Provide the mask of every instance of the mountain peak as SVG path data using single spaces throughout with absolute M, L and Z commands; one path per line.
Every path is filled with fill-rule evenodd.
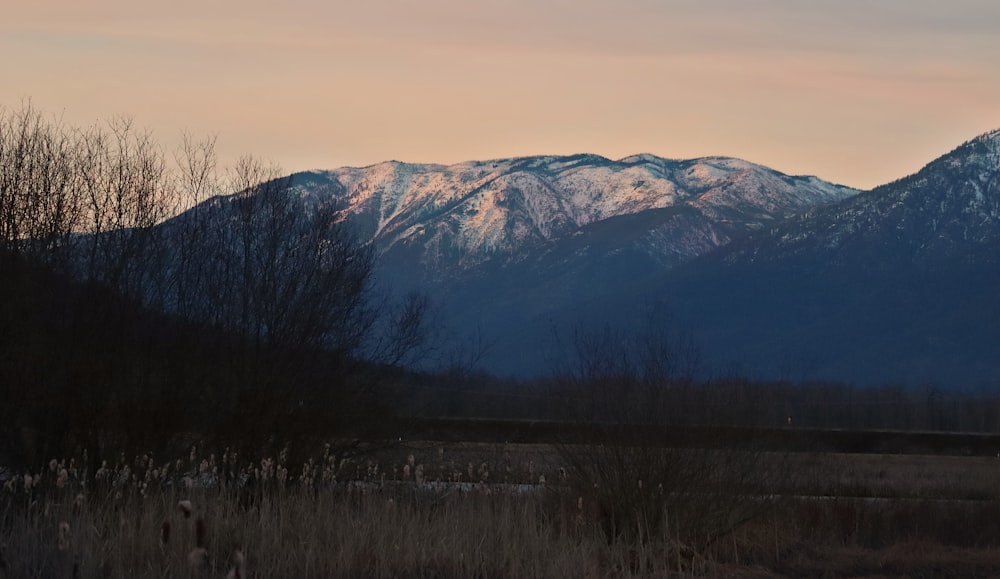
M 650 153 L 640 153 L 638 154 L 630 155 L 622 158 L 616 161 L 617 163 L 622 164 L 656 163 L 660 163 L 666 160 Z
M 1000 127 L 977 137 L 977 139 L 987 141 L 1000 142 Z
M 739 159 L 718 156 L 687 160 L 668 160 L 646 153 L 614 161 L 596 154 L 530 156 L 446 165 L 410 164 L 391 161 L 360 168 L 344 168 L 306 176 L 297 184 L 305 193 L 333 195 L 362 240 L 374 243 L 383 254 L 406 255 L 409 265 L 438 276 L 456 267 L 464 271 L 486 262 L 503 263 L 519 260 L 539 247 L 582 234 L 607 221 L 625 219 L 641 228 L 629 232 L 629 238 L 653 254 L 669 253 L 671 257 L 660 262 L 675 264 L 730 241 L 733 237 L 797 213 L 857 194 L 856 190 L 809 178 L 794 177 Z M 666 239 L 685 238 L 672 246 Z
M 967 165 L 973 165 L 987 169 L 996 170 L 1000 169 L 1000 128 L 978 136 L 964 143 L 941 159 L 947 159 L 949 166 L 956 167 Z M 927 167 L 934 167 L 934 162 Z
M 995 130 L 967 141 L 948 153 L 930 162 L 916 173 L 841 202 L 817 209 L 805 218 L 790 221 L 738 248 L 727 259 L 733 262 L 744 260 L 777 262 L 802 254 L 817 263 L 836 263 L 863 264 L 876 270 L 889 261 L 915 267 L 919 264 L 943 264 L 953 261 L 974 262 L 996 260 L 993 249 L 1000 240 L 1000 130 Z

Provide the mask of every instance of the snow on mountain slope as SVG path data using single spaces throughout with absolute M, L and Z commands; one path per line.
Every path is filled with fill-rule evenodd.
M 743 160 L 719 157 L 679 161 L 641 154 L 614 161 L 595 155 L 529 157 L 469 162 L 448 166 L 387 162 L 367 167 L 298 174 L 295 181 L 304 191 L 325 191 L 339 201 L 362 238 L 375 242 L 383 252 L 404 248 L 416 251 L 423 267 L 432 269 L 448 264 L 464 270 L 494 258 L 515 259 L 526 250 L 552 240 L 579 233 L 585 227 L 608 219 L 671 207 L 687 206 L 728 228 L 753 229 L 771 221 L 856 194 L 856 190 L 827 183 L 812 177 L 791 177 Z M 654 227 L 645 243 L 653 251 L 664 242 L 663 232 L 657 234 Z M 698 238 L 724 243 L 730 239 L 726 232 L 711 232 Z M 689 252 L 699 253 L 711 244 Z
M 971 140 L 933 161 L 915 174 L 858 195 L 839 204 L 817 208 L 799 219 L 794 219 L 754 236 L 730 250 L 728 262 L 751 261 L 778 261 L 801 255 L 815 262 L 863 264 L 881 267 L 888 261 L 911 263 L 944 263 L 950 260 L 968 260 L 996 258 L 995 246 L 1000 245 L 1000 129 Z
M 993 131 L 969 141 L 933 161 L 913 175 L 757 231 L 669 273 L 652 285 L 657 295 L 667 295 L 698 331 L 707 354 L 718 366 L 727 364 L 726 355 L 751 360 L 761 374 L 777 376 L 796 358 L 806 360 L 815 377 L 867 383 L 892 382 L 957 386 L 986 385 L 1000 387 L 1000 302 L 997 298 L 1000 274 L 1000 131 Z M 621 317 L 625 307 L 602 303 L 601 308 Z M 641 301 L 632 294 L 622 301 Z

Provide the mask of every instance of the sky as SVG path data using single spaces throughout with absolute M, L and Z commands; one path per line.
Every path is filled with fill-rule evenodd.
M 34 0 L 4 7 L 0 36 L 0 106 L 17 109 L 25 101 L 68 122 L 83 126 L 125 114 L 152 131 L 166 148 L 175 147 L 182 133 L 217 137 L 222 162 L 248 153 L 274 161 L 287 172 L 374 164 L 386 160 L 445 163 L 542 154 L 594 153 L 615 159 L 641 152 L 680 159 L 712 155 L 737 156 L 791 174 L 806 174 L 865 189 L 907 175 L 966 140 L 1000 126 L 1000 3 L 995 0 L 283 0 L 174 0 L 168 3 L 139 0 Z

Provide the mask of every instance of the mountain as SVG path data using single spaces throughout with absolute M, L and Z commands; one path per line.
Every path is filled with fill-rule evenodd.
M 695 329 L 716 365 L 732 362 L 770 377 L 819 378 L 847 380 L 862 383 L 887 382 L 923 383 L 965 387 L 1000 386 L 1000 217 L 1000 131 L 993 131 L 967 142 L 908 177 L 755 232 L 659 280 L 654 285 Z
M 731 248 L 726 259 L 731 262 L 755 262 L 793 259 L 800 254 L 833 265 L 849 261 L 871 267 L 888 259 L 915 265 L 935 266 L 956 260 L 975 264 L 998 259 L 995 250 L 1000 239 L 1000 136 L 999 129 L 972 140 L 930 163 L 916 174 L 877 188 L 834 206 L 815 210 L 804 219 L 793 220 L 762 236 L 751 236 L 745 244 Z
M 367 167 L 296 174 L 292 181 L 305 192 L 330 195 L 342 204 L 358 237 L 376 243 L 389 262 L 397 258 L 411 267 L 415 258 L 425 281 L 467 271 L 488 261 L 513 262 L 526 258 L 539 247 L 582 234 L 600 235 L 602 222 L 628 216 L 644 216 L 632 220 L 632 243 L 645 243 L 648 253 L 667 264 L 676 264 L 730 241 L 733 237 L 814 206 L 851 196 L 857 191 L 809 177 L 791 177 L 742 160 L 718 157 L 683 161 L 668 160 L 649 155 L 638 155 L 614 161 L 595 155 L 572 155 L 516 158 L 445 166 L 389 162 Z
M 693 259 L 755 231 L 762 231 L 802 212 L 854 196 L 859 192 L 811 177 L 794 177 L 739 159 L 713 157 L 690 160 L 671 160 L 641 154 L 616 161 L 593 155 L 516 158 L 445 166 L 389 162 L 367 167 L 294 174 L 292 184 L 306 197 L 333 200 L 343 208 L 346 221 L 361 240 L 376 244 L 381 255 L 380 278 L 398 291 L 417 289 L 428 293 L 439 304 L 443 322 L 459 335 L 471 330 L 492 345 L 488 368 L 504 373 L 545 372 L 547 344 L 554 326 L 572 323 L 556 314 L 632 290 Z
M 676 161 L 641 154 L 616 161 L 593 155 L 525 157 L 445 166 L 389 162 L 371 166 L 294 174 L 289 181 L 306 208 L 317 203 L 337 206 L 348 230 L 379 252 L 378 279 L 397 292 L 420 290 L 437 305 L 437 319 L 457 344 L 487 344 L 482 369 L 521 376 L 544 374 L 572 360 L 574 340 L 578 333 L 612 327 L 632 337 L 648 330 L 688 332 L 701 347 L 708 372 L 735 370 L 755 378 L 840 380 L 866 384 L 893 382 L 995 388 L 1000 382 L 1000 200 L 1000 130 L 968 141 L 910 176 L 863 193 L 809 177 L 793 177 L 742 160 L 720 157 Z

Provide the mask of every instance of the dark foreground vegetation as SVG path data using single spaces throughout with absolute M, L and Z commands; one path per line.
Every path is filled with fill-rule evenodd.
M 1000 400 L 989 393 L 894 387 L 860 389 L 838 384 L 761 383 L 737 377 L 703 379 L 696 348 L 683 335 L 655 322 L 640 336 L 620 336 L 609 330 L 573 337 L 568 361 L 548 378 L 516 383 L 477 374 L 461 363 L 440 371 L 412 371 L 407 364 L 428 347 L 428 299 L 415 295 L 394 303 L 374 289 L 375 254 L 351 238 L 334 206 L 300 196 L 275 170 L 248 157 L 227 174 L 217 170 L 211 141 L 190 141 L 172 156 L 125 120 L 83 129 L 53 122 L 29 106 L 0 113 L 0 558 L 0 577 L 387 577 L 940 576 L 973 577 L 1000 574 L 1000 496 L 994 485 L 1000 427 Z M 877 453 L 975 455 L 980 458 L 935 457 L 903 462 Z
M 716 456 L 714 473 L 701 472 L 694 481 L 730 485 L 686 488 L 675 478 L 658 485 L 629 481 L 632 491 L 618 499 L 659 508 L 659 524 L 644 516 L 615 531 L 608 524 L 600 492 L 576 486 L 575 469 L 564 464 L 555 450 L 513 445 L 409 445 L 356 461 L 323 450 L 301 464 L 291 464 L 284 453 L 257 461 L 230 453 L 206 456 L 197 451 L 175 462 L 148 456 L 109 462 L 90 477 L 81 473 L 79 461 L 55 461 L 40 472 L 8 480 L 0 504 L 1 577 L 698 577 L 993 577 L 1000 569 L 1000 498 L 994 483 L 999 465 L 979 459 L 916 461 L 856 460 L 857 455 L 795 455 L 796 478 L 763 478 L 785 497 L 746 494 L 759 479 L 744 478 L 738 467 L 719 467 L 735 457 L 731 452 Z M 774 473 L 788 473 L 787 456 L 764 455 L 755 464 Z M 970 488 L 983 493 L 976 499 L 953 498 Z M 826 488 L 833 495 L 803 495 Z M 681 473 L 697 472 L 681 464 Z
M 416 295 L 391 303 L 374 289 L 372 249 L 357 244 L 340 224 L 336 207 L 299 196 L 273 167 L 247 157 L 226 173 L 216 167 L 213 142 L 188 140 L 171 156 L 125 119 L 87 128 L 66 127 L 26 105 L 19 111 L 0 111 L 0 400 L 0 455 L 4 462 L 37 467 L 49 458 L 86 450 L 93 468 L 102 456 L 168 451 L 181 433 L 242 450 L 269 451 L 284 440 L 313 440 L 331 434 L 361 434 L 389 397 L 392 371 L 422 344 L 426 300 Z

